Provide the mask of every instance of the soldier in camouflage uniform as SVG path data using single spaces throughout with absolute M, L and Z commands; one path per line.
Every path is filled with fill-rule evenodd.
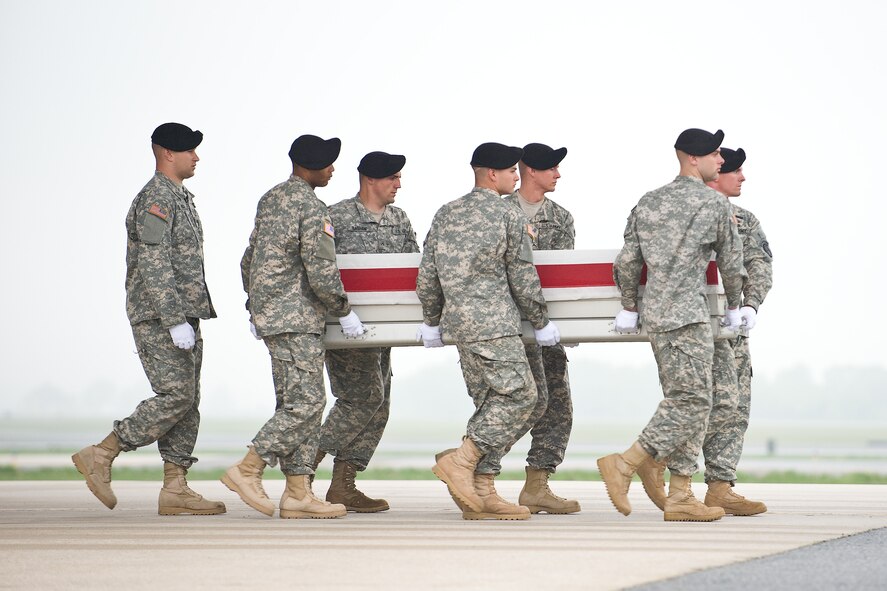
M 746 324 L 735 339 L 715 340 L 714 379 L 714 399 L 705 440 L 702 448 L 706 466 L 705 477 L 708 489 L 705 499 L 705 505 L 722 507 L 728 515 L 752 515 L 765 512 L 767 508 L 763 502 L 750 500 L 732 491 L 736 478 L 736 471 L 749 421 L 751 391 L 750 387 L 752 371 L 748 345 L 748 329 L 754 326 L 758 309 L 772 286 L 772 256 L 767 239 L 758 220 L 751 212 L 731 203 L 732 210 L 742 242 L 743 258 L 743 300 L 741 312 Z M 742 167 L 746 157 L 745 151 L 722 148 L 721 153 L 725 161 L 716 180 L 707 185 L 730 199 L 740 196 L 742 184 L 745 180 Z
M 704 281 L 712 250 L 717 253 L 717 264 L 722 276 L 728 307 L 726 315 L 729 326 L 737 329 L 741 321 L 739 309 L 742 263 L 741 242 L 727 202 L 703 183 L 716 179 L 723 160 L 718 151 L 724 132 L 713 133 L 693 128 L 680 133 L 675 146 L 680 164 L 680 174 L 672 183 L 646 194 L 631 212 L 624 232 L 625 244 L 614 264 L 614 279 L 622 294 L 623 310 L 615 317 L 615 329 L 621 333 L 638 330 L 638 288 L 644 263 L 648 270 L 642 315 L 658 367 L 664 399 L 636 442 L 622 454 L 610 454 L 597 462 L 613 505 L 626 516 L 632 511 L 627 495 L 633 473 L 653 462 L 666 463 L 671 473 L 669 493 L 663 504 L 665 521 L 713 521 L 725 515 L 721 507 L 708 507 L 694 498 L 690 481 L 701 448 L 712 403 L 713 338 Z M 640 472 L 646 488 L 659 484 L 650 482 L 650 473 L 659 472 L 658 468 Z
M 556 326 L 550 322 L 533 260 L 530 237 L 535 231 L 522 214 L 500 197 L 513 191 L 517 180 L 516 165 L 523 150 L 491 142 L 477 147 L 470 162 L 475 172 L 475 187 L 469 194 L 443 206 L 435 215 L 425 243 L 416 289 L 423 306 L 424 321 L 418 332 L 426 347 L 443 346 L 442 335 L 456 342 L 465 383 L 476 408 L 460 448 L 437 454 L 433 472 L 446 483 L 465 519 L 527 519 L 530 515 L 528 508 L 509 503 L 497 495 L 493 482 L 500 469 L 498 461 L 503 451 L 513 445 L 531 414 L 537 399 L 536 387 L 520 336 L 522 314 L 533 324 L 540 345 L 555 345 L 560 338 Z
M 549 489 L 548 478 L 563 461 L 573 422 L 573 413 L 566 352 L 561 344 L 549 347 L 527 344 L 525 349 L 537 386 L 537 404 L 520 437 L 530 430 L 532 441 L 527 458 L 526 481 L 519 497 L 519 504 L 528 507 L 532 513 L 568 514 L 580 511 L 579 501 L 560 498 Z M 571 213 L 548 197 L 546 193 L 553 191 L 560 176 L 559 165 L 567 153 L 566 147 L 555 150 L 544 144 L 532 143 L 525 146 L 519 166 L 521 180 L 520 189 L 504 199 L 523 212 L 535 229 L 535 235 L 531 236 L 534 250 L 573 250 L 575 241 L 574 222 Z
M 373 499 L 366 496 L 355 485 L 356 472 L 365 470 L 379 443 L 389 417 L 391 375 L 391 347 L 332 350 L 326 351 L 326 362 L 332 393 L 336 400 L 323 425 L 315 468 L 326 453 L 335 456 L 331 485 L 325 497 L 328 502 L 345 504 L 346 510 L 360 512 L 378 512 L 390 508 L 385 499 Z M 415 234 L 406 213 L 393 205 L 400 182 L 405 156 L 372 151 L 363 157 L 358 167 L 360 188 L 357 195 L 331 206 L 328 212 L 336 229 L 335 243 L 337 254 L 396 253 L 419 253 Z
M 324 354 L 323 338 L 327 313 L 338 317 L 346 337 L 357 337 L 366 330 L 349 305 L 336 263 L 335 232 L 326 207 L 315 195 L 314 188 L 328 185 L 342 144 L 338 138 L 327 140 L 311 135 L 302 135 L 294 141 L 289 153 L 294 168 L 290 178 L 271 189 L 259 200 L 254 229 L 241 262 L 241 269 L 253 334 L 264 340 L 270 354 L 276 398 L 276 412 L 255 436 L 244 459 L 228 469 L 221 481 L 253 508 L 269 516 L 274 514 L 274 506 L 261 486 L 264 467 L 279 464 L 286 477 L 286 486 L 279 504 L 280 518 L 332 518 L 346 515 L 345 506 L 319 500 L 311 490 L 312 465 L 316 456 L 325 396 L 322 374 Z
M 193 176 L 198 158 L 195 150 L 202 140 L 203 134 L 178 123 L 166 123 L 156 128 L 151 139 L 156 165 L 156 173 L 135 198 L 126 218 L 127 240 L 127 310 L 139 356 L 155 396 L 141 402 L 130 416 L 114 423 L 113 431 L 99 444 L 87 447 L 71 456 L 75 465 L 96 497 L 111 510 L 118 502 L 110 486 L 112 462 L 121 451 L 130 451 L 157 441 L 164 464 L 164 482 L 158 500 L 158 511 L 160 515 L 225 513 L 224 503 L 205 499 L 187 486 L 186 471 L 198 459 L 192 455 L 199 428 L 200 375 L 203 347 L 198 321 L 216 317 L 204 276 L 203 230 L 193 202 L 194 195 L 183 186 L 184 180 Z

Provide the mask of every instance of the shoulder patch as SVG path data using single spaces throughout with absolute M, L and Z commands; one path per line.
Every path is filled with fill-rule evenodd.
M 169 214 L 168 211 L 155 202 L 150 207 L 147 212 L 165 221 L 167 220 Z
M 335 232 L 334 227 L 332 223 L 329 219 L 324 219 L 322 223 L 322 229 L 324 233 L 333 238 L 335 238 Z

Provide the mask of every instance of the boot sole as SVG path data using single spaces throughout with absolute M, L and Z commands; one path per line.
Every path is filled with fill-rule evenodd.
M 664 521 L 700 522 L 712 522 L 721 519 L 724 515 L 717 515 L 709 517 L 696 515 L 695 514 L 680 512 L 664 512 Z
M 598 459 L 597 464 L 601 477 L 604 482 L 607 493 L 614 507 L 621 513 L 626 516 L 630 514 L 632 510 L 626 494 L 625 499 L 626 507 L 620 508 L 613 496 L 610 485 L 607 481 L 605 474 L 605 471 L 609 471 L 611 467 L 610 465 L 605 466 L 608 462 L 603 461 L 610 457 L 608 455 L 607 457 Z M 613 465 L 611 469 L 621 476 L 621 474 Z
M 463 519 L 466 520 L 526 520 L 530 518 L 530 514 L 501 514 L 477 512 L 463 512 Z
M 88 474 L 88 469 L 81 459 L 79 453 L 75 453 L 71 457 L 73 463 L 78 471 L 84 478 L 86 484 L 91 493 L 104 505 L 109 509 L 113 510 L 117 503 L 116 499 L 112 500 L 104 500 L 97 491 Z
M 285 519 L 329 519 L 342 517 L 346 516 L 347 512 L 340 512 L 325 514 L 321 514 L 302 511 L 284 510 L 280 510 L 280 518 Z
M 581 508 L 577 508 L 573 510 L 557 510 L 542 506 L 528 505 L 523 504 L 519 503 L 529 509 L 531 514 L 537 514 L 543 512 L 553 515 L 563 515 L 576 513 L 581 511 Z
M 383 507 L 375 508 L 362 508 L 347 506 L 346 504 L 346 512 L 367 513 L 374 513 L 383 512 L 389 510 L 391 507 L 387 505 Z
M 766 508 L 762 510 L 758 511 L 742 511 L 736 512 L 728 510 L 724 507 L 725 514 L 735 516 L 751 516 L 761 514 L 766 512 L 767 510 Z
M 446 484 L 451 495 L 451 496 L 460 501 L 470 510 L 475 513 L 481 513 L 479 505 L 468 499 L 463 495 L 458 492 L 448 479 L 445 473 L 436 465 L 432 467 L 432 471 L 438 478 L 440 480 Z
M 240 492 L 239 486 L 225 473 L 220 480 L 227 488 L 238 495 L 248 506 L 265 515 L 271 517 L 274 513 L 273 507 L 269 510 L 268 508 L 252 502 Z
M 195 510 L 184 508 L 164 508 L 158 510 L 158 514 L 163 516 L 184 515 L 217 515 L 226 513 L 226 508 L 218 509 Z

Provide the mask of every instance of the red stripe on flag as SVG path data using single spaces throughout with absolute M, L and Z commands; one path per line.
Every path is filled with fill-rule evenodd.
M 375 292 L 398 291 L 415 291 L 418 272 L 418 268 L 412 267 L 408 268 L 382 268 L 360 269 L 340 269 L 343 284 L 347 292 Z
M 612 274 L 612 263 L 588 263 L 584 264 L 542 265 L 535 266 L 543 288 L 564 288 L 610 286 L 614 285 Z

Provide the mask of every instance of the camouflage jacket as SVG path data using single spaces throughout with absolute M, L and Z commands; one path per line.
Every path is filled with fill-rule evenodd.
M 532 238 L 534 250 L 571 250 L 575 248 L 575 233 L 573 216 L 567 210 L 546 196 L 542 206 L 530 221 L 536 232 L 536 236 Z M 519 191 L 504 198 L 508 202 L 512 204 L 523 214 L 520 204 Z
M 706 298 L 706 271 L 713 249 L 717 254 L 717 260 L 729 306 L 739 306 L 742 283 L 742 254 L 740 238 L 728 204 L 721 194 L 705 185 L 701 179 L 679 175 L 674 181 L 643 196 L 630 214 L 624 233 L 625 243 L 614 264 L 614 279 L 622 294 L 622 307 L 631 308 L 637 306 L 637 294 L 643 266 L 647 264 L 647 278 L 641 319 L 648 331 L 661 332 L 673 330 L 690 324 L 710 321 L 710 314 Z
M 127 244 L 126 305 L 130 324 L 158 318 L 166 329 L 182 323 L 188 318 L 216 318 L 204 274 L 203 229 L 193 202 L 194 196 L 186 188 L 178 186 L 160 172 L 156 172 L 133 201 L 126 218 Z
M 418 253 L 419 249 L 414 231 L 406 214 L 402 209 L 389 205 L 384 210 L 381 221 L 377 221 L 361 202 L 358 195 L 335 204 L 329 207 L 329 214 L 336 230 L 335 244 L 337 254 L 396 253 Z
M 475 187 L 471 193 L 441 207 L 435 215 L 424 245 L 424 251 L 417 281 L 417 293 L 422 303 L 425 322 L 432 326 L 440 325 L 443 334 L 459 342 L 473 342 L 521 334 L 521 314 L 538 330 L 548 323 L 548 314 L 537 273 L 534 267 L 530 234 L 532 230 L 523 214 L 491 190 Z
M 738 230 L 742 241 L 743 253 L 743 264 L 745 269 L 743 289 L 743 305 L 751 306 L 757 310 L 764 300 L 772 286 L 772 254 L 766 237 L 757 218 L 749 211 L 731 203 L 733 213 L 738 223 Z
M 288 332 L 322 334 L 327 313 L 340 317 L 348 314 L 350 309 L 336 262 L 334 237 L 335 232 L 324 203 L 319 200 L 308 183 L 296 176 L 291 176 L 288 180 L 272 188 L 259 201 L 254 227 L 241 262 L 243 286 L 248 295 L 247 307 L 260 337 Z

